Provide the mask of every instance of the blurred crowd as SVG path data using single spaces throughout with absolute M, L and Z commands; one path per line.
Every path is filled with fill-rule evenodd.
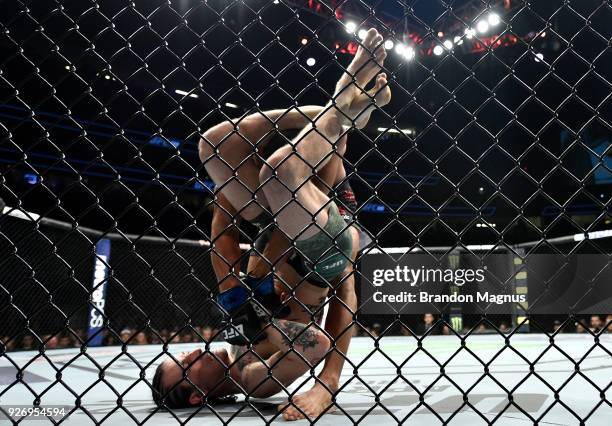
M 453 334 L 448 322 L 439 320 L 433 313 L 425 313 L 415 327 L 410 327 L 406 325 L 399 325 L 395 324 L 389 328 L 377 323 L 355 328 L 355 336 L 369 336 L 377 338 L 384 334 L 385 336 L 396 335 L 410 336 L 435 335 L 448 335 Z M 567 321 L 555 320 L 552 327 L 551 332 L 560 333 L 587 333 L 587 324 L 590 332 L 595 333 L 605 332 L 612 333 L 612 313 L 605 316 L 593 315 L 588 318 L 583 318 L 578 321 Z M 489 325 L 481 321 L 474 329 L 467 327 L 463 327 L 459 333 L 464 335 L 469 332 L 476 334 L 509 333 L 512 327 L 506 322 L 502 321 L 493 325 Z
M 104 336 L 103 345 L 108 346 L 127 344 L 132 345 L 140 345 L 170 343 L 205 343 L 215 340 L 221 340 L 220 329 L 205 325 L 180 330 L 176 328 L 172 329 L 163 329 L 157 332 L 145 331 L 126 327 L 117 333 L 109 332 Z M 31 334 L 26 334 L 19 337 L 2 336 L 0 344 L 0 354 L 6 351 L 25 350 L 40 350 L 42 345 L 45 349 L 57 349 L 81 347 L 82 343 L 87 341 L 87 332 L 83 329 L 77 329 L 72 332 L 63 332 L 55 335 L 45 334 L 38 337 Z M 433 335 L 449 335 L 453 333 L 447 322 L 442 321 L 431 313 L 425 313 L 414 328 L 403 325 L 384 326 L 379 323 L 361 324 L 354 329 L 355 336 L 369 336 L 375 338 L 394 335 L 412 336 Z M 560 333 L 587 333 L 587 329 L 593 333 L 607 332 L 612 334 L 612 313 L 605 317 L 594 315 L 574 322 L 567 320 L 554 320 L 551 332 Z M 508 323 L 501 321 L 493 327 L 481 322 L 475 327 L 472 333 L 477 334 L 505 333 L 510 332 L 511 328 Z M 461 335 L 469 332 L 472 328 L 462 328 Z
M 171 329 L 163 329 L 156 332 L 139 330 L 127 327 L 122 329 L 117 333 L 107 332 L 103 339 L 103 346 L 112 346 L 125 344 L 132 345 L 141 345 L 171 343 L 188 343 L 197 342 L 204 343 L 212 341 L 216 336 L 219 340 L 219 330 L 209 326 L 195 326 L 188 329 L 181 330 L 177 328 Z M 76 329 L 71 332 L 63 332 L 55 335 L 45 334 L 37 337 L 29 333 L 15 339 L 8 336 L 2 336 L 0 344 L 0 349 L 5 348 L 6 351 L 23 350 L 39 350 L 43 345 L 45 349 L 60 349 L 80 347 L 88 339 L 86 329 Z

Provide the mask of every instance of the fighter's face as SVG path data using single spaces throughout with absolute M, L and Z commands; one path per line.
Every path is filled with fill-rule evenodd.
M 183 379 L 183 371 L 187 371 L 187 378 L 203 392 L 207 392 L 206 385 L 208 384 L 206 379 L 210 376 L 214 367 L 210 362 L 210 355 L 202 355 L 202 349 L 197 349 L 191 352 L 182 352 L 175 356 L 176 361 L 173 359 L 169 359 L 164 362 L 165 366 L 164 368 L 163 383 L 164 388 L 168 389 L 172 388 L 175 384 Z M 183 380 L 179 386 L 189 388 L 193 387 L 187 380 Z M 194 388 L 193 390 L 197 395 L 199 392 Z

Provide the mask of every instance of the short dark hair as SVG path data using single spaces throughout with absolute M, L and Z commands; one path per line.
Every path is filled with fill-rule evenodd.
M 183 379 L 174 385 L 169 389 L 163 386 L 162 381 L 165 372 L 163 361 L 157 368 L 152 383 L 152 395 L 154 403 L 160 408 L 175 409 L 188 408 L 192 406 L 189 401 L 193 386 Z

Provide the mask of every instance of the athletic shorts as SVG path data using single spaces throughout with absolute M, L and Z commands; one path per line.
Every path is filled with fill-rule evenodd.
M 336 203 L 331 202 L 328 212 L 328 220 L 324 228 L 314 235 L 304 240 L 297 240 L 295 243 L 298 255 L 304 263 L 306 270 L 311 272 L 307 278 L 310 281 L 317 281 L 325 284 L 337 278 L 345 269 L 351 258 L 353 243 L 351 234 L 348 226 L 343 218 L 340 214 Z

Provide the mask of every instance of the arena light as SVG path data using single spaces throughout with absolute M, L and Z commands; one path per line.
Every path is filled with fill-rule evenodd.
M 301 39 L 301 43 L 302 45 L 306 45 L 308 43 L 308 39 L 304 37 L 304 38 Z
M 406 48 L 406 46 L 402 44 L 397 44 L 395 47 L 395 53 L 403 56 Z
M 178 89 L 177 90 L 176 88 L 175 93 L 183 96 L 187 96 L 198 99 L 199 97 L 198 95 L 194 93 L 190 93 L 186 91 Z
M 360 29 L 358 33 L 358 37 L 362 40 L 364 40 L 365 39 L 367 35 L 367 31 L 364 29 Z
M 354 33 L 357 28 L 357 24 L 354 22 L 350 21 L 345 24 L 345 28 L 348 33 Z
M 448 50 L 451 50 L 453 47 L 453 42 L 450 40 L 445 40 L 443 43 L 444 47 Z
M 499 15 L 495 13 L 490 13 L 487 19 L 490 26 L 496 26 L 500 24 L 501 20 Z
M 544 55 L 541 53 L 537 53 L 534 58 L 535 62 L 540 62 L 544 60 Z
M 104 77 L 106 80 L 110 80 L 111 78 L 111 76 L 107 74 L 108 75 L 104 75 Z
M 394 45 L 394 42 L 391 40 L 386 40 L 384 43 L 384 47 L 386 50 L 390 50 L 393 49 Z
M 233 103 L 227 102 L 225 104 L 226 107 L 235 108 L 237 109 L 239 106 Z
M 583 241 L 588 235 L 588 239 L 595 240 L 593 239 L 598 239 L 610 237 L 612 236 L 612 230 L 603 230 L 601 231 L 596 231 L 590 232 L 587 234 L 584 233 L 576 234 L 573 237 L 574 241 Z
M 483 19 L 478 22 L 476 28 L 479 33 L 486 33 L 489 29 L 489 23 L 485 20 Z
M 487 244 L 483 245 L 468 245 L 465 247 L 469 250 L 491 250 L 496 247 L 495 245 L 491 244 Z
M 414 58 L 416 55 L 415 49 L 412 47 L 408 47 L 404 50 L 404 54 L 403 55 L 405 59 L 410 61 L 410 60 L 414 59 Z
M 398 134 L 402 133 L 405 134 L 410 135 L 414 133 L 414 130 L 410 129 L 399 129 L 399 130 L 395 128 L 386 128 L 380 127 L 376 130 L 380 133 L 393 133 Z
M 440 45 L 436 45 L 433 49 L 433 53 L 438 56 L 442 54 L 444 50 L 442 46 Z
M 311 57 L 306 60 L 306 64 L 311 67 L 315 65 L 316 63 L 316 59 Z
M 467 39 L 471 39 L 475 36 L 476 32 L 473 28 L 468 28 L 465 30 L 465 34 Z

